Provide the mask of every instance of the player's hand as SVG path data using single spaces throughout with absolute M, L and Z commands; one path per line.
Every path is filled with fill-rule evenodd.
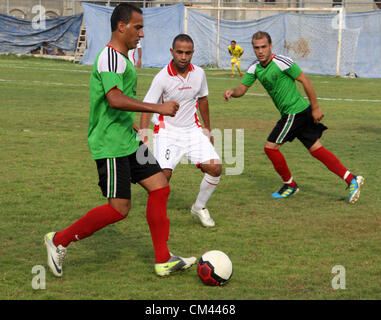
M 226 90 L 224 93 L 223 97 L 225 102 L 230 101 L 228 100 L 232 97 L 233 91 L 233 90 Z
M 138 131 L 138 135 L 141 141 L 148 147 L 149 147 L 149 141 L 148 136 L 147 129 L 141 129 Z
M 312 110 L 312 116 L 314 120 L 314 121 L 316 124 L 320 122 L 324 116 L 324 115 L 321 109 L 319 108 L 321 107 L 317 107 Z
M 204 135 L 206 135 L 209 139 L 213 146 L 214 144 L 214 138 L 210 130 L 206 128 L 203 128 L 202 130 Z
M 176 114 L 179 108 L 179 104 L 175 101 L 167 101 L 169 102 L 165 102 L 160 106 L 160 110 L 159 113 L 163 115 L 168 116 L 174 117 Z

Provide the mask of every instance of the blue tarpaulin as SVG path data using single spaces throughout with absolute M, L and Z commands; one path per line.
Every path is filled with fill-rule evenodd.
M 339 31 L 337 14 L 318 14 L 284 13 L 249 21 L 238 21 L 220 20 L 218 29 L 216 19 L 196 10 L 188 9 L 186 20 L 184 13 L 185 6 L 181 4 L 172 6 L 151 8 L 143 8 L 144 28 L 145 36 L 142 40 L 142 66 L 147 67 L 163 67 L 171 60 L 170 49 L 174 36 L 186 30 L 195 42 L 195 51 L 192 62 L 201 66 L 215 66 L 225 69 L 230 69 L 230 58 L 227 48 L 233 38 L 245 51 L 240 65 L 244 71 L 256 58 L 252 47 L 251 40 L 253 33 L 260 30 L 269 32 L 273 40 L 273 52 L 288 56 L 300 65 L 304 72 L 313 74 L 336 75 L 338 65 L 341 76 L 354 71 L 359 77 L 381 78 L 381 61 L 380 57 L 381 49 L 381 11 L 345 14 L 341 38 L 340 52 L 338 47 Z M 109 41 L 111 34 L 110 19 L 113 8 L 86 3 L 82 3 L 87 31 L 88 46 L 81 64 L 92 64 L 101 48 Z
M 230 58 L 227 48 L 233 38 L 245 51 L 240 65 L 244 71 L 255 59 L 251 41 L 252 34 L 260 30 L 269 32 L 273 40 L 273 52 L 288 56 L 299 64 L 306 73 L 329 75 L 336 75 L 338 65 L 342 76 L 353 71 L 360 77 L 381 78 L 381 10 L 368 12 L 345 14 L 341 38 L 340 55 L 338 44 L 339 33 L 337 14 L 318 14 L 284 13 L 249 21 L 239 21 L 219 20 L 219 27 L 216 19 L 193 9 L 187 9 L 187 20 L 184 14 L 186 9 L 183 4 L 170 6 L 149 8 L 143 8 L 144 26 L 144 37 L 141 41 L 142 47 L 142 63 L 144 67 L 163 67 L 171 60 L 170 49 L 174 37 L 185 30 L 193 38 L 195 45 L 193 63 L 202 66 L 211 65 L 226 69 L 230 69 Z M 74 51 L 82 19 L 82 14 L 72 16 L 46 19 L 44 29 L 34 29 L 31 21 L 0 14 L 0 52 L 27 53 L 45 44 L 65 50 Z M 93 64 L 98 53 L 109 41 L 111 36 L 110 18 L 114 8 L 82 2 L 86 26 L 87 46 L 81 64 Z
M 184 6 L 180 4 L 171 6 L 152 8 L 143 8 L 144 26 L 144 38 L 141 39 L 142 51 L 142 61 L 144 61 L 144 67 L 161 67 L 170 61 L 171 56 L 169 51 L 173 38 L 180 33 L 183 33 L 184 10 Z M 82 3 L 86 27 L 87 49 L 81 61 L 82 64 L 93 64 L 98 53 L 109 42 L 111 35 L 111 30 L 110 19 L 114 8 L 110 7 L 86 3 Z
M 38 48 L 43 45 L 49 44 L 51 47 L 55 47 L 59 49 L 70 51 L 75 51 L 76 46 L 81 24 L 82 22 L 83 14 L 46 19 L 43 23 L 37 23 L 19 18 L 0 14 L 0 52 L 5 53 L 9 53 L 24 54 Z

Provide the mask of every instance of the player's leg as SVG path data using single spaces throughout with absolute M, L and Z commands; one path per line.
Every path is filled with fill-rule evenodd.
M 275 170 L 280 176 L 284 184 L 281 189 L 271 195 L 274 198 L 286 198 L 299 191 L 299 189 L 293 177 L 292 176 L 287 164 L 286 160 L 283 155 L 280 151 L 281 144 L 274 143 L 267 140 L 264 149 L 265 153 L 272 163 Z
M 156 262 L 162 262 L 167 261 L 170 257 L 169 251 L 167 247 L 167 243 L 169 231 L 169 220 L 167 217 L 167 210 L 166 212 L 167 201 L 170 191 L 168 181 L 155 157 L 150 152 L 146 145 L 141 144 L 138 150 L 137 154 L 144 155 L 140 157 L 145 161 L 140 161 L 134 157 L 134 154 L 130 156 L 131 170 L 131 182 L 140 184 L 148 193 L 148 198 L 146 210 L 146 217 L 150 230 L 155 252 Z
M 132 176 L 130 181 L 139 183 L 148 193 L 148 198 L 146 212 L 146 217 L 150 230 L 152 240 L 155 252 L 155 271 L 160 276 L 166 276 L 176 271 L 186 269 L 193 265 L 196 261 L 195 257 L 185 258 L 174 256 L 170 253 L 167 244 L 169 234 L 170 222 L 167 216 L 167 202 L 170 191 L 167 178 L 161 171 L 160 165 L 156 161 L 152 161 L 154 158 L 147 148 L 146 152 L 151 160 L 147 164 L 134 163 L 132 158 L 131 160 Z
M 129 170 L 129 165 L 126 156 L 122 158 L 102 159 L 97 161 L 97 165 L 99 176 L 99 185 L 104 196 L 108 198 L 108 204 L 103 205 L 92 209 L 78 220 L 64 230 L 56 232 L 51 232 L 45 235 L 44 239 L 48 255 L 48 264 L 53 273 L 57 276 L 62 276 L 62 265 L 66 255 L 66 248 L 71 242 L 80 240 L 88 237 L 108 225 L 119 221 L 123 219 L 127 216 L 130 209 L 130 186 L 129 181 L 130 177 Z
M 184 156 L 198 167 L 204 174 L 196 200 L 191 208 L 191 214 L 194 216 L 199 218 L 201 223 L 205 227 L 214 227 L 215 223 L 211 217 L 209 211 L 206 207 L 208 201 L 214 192 L 219 183 L 222 170 L 222 166 L 220 158 L 208 137 L 204 134 L 200 128 L 196 128 L 188 132 L 189 143 L 187 147 L 188 152 Z
M 283 183 L 292 186 L 290 187 L 294 187 L 296 183 L 292 176 L 285 158 L 279 149 L 281 145 L 267 141 L 266 142 L 264 149 L 265 153 L 272 163 L 275 170 L 279 175 L 282 179 Z
M 279 150 L 282 144 L 288 141 L 291 142 L 295 137 L 295 135 L 298 130 L 299 123 L 297 114 L 286 114 L 277 122 L 267 139 L 264 149 L 265 153 L 272 163 L 275 170 L 280 176 L 282 179 L 284 184 L 279 191 L 272 194 L 272 197 L 277 198 L 286 198 L 299 191 L 297 184 L 292 176 L 287 163 L 283 155 Z
M 349 171 L 340 161 L 333 153 L 326 149 L 321 143 L 319 139 L 309 148 L 309 150 L 311 155 L 323 163 L 330 171 L 334 173 L 346 182 L 350 190 L 350 194 L 348 198 L 348 203 L 354 204 L 359 198 L 360 192 L 360 188 L 364 183 L 365 179 L 361 176 L 356 176 Z
M 192 215 L 198 217 L 204 227 L 215 227 L 215 222 L 210 216 L 209 210 L 206 207 L 207 203 L 214 192 L 216 188 L 220 181 L 222 169 L 221 161 L 218 159 L 212 159 L 212 160 L 202 163 L 198 166 L 204 174 L 204 176 L 201 182 L 199 192 L 195 202 L 191 207 L 191 211 Z
M 163 169 L 163 173 L 165 176 L 168 182 L 169 182 L 172 176 L 173 170 L 171 169 Z
M 128 214 L 130 207 L 130 199 L 115 199 L 109 199 L 109 203 L 92 209 L 74 223 L 65 229 L 56 233 L 54 237 L 53 242 L 56 246 L 61 245 L 66 248 L 71 242 L 80 240 L 89 237 L 97 231 L 110 224 L 124 219 Z
M 319 139 L 316 140 L 316 141 L 309 149 L 310 154 L 317 159 L 323 163 L 329 170 L 337 175 L 341 178 L 345 180 L 348 185 L 354 177 L 354 175 L 343 166 L 339 160 L 333 153 L 328 150 L 324 148 Z
M 232 76 L 230 77 L 235 77 L 235 66 L 236 58 L 234 57 L 232 58 L 231 59 L 231 66 Z
M 167 246 L 170 222 L 167 216 L 167 202 L 170 191 L 167 179 L 162 172 L 159 172 L 145 179 L 138 181 L 139 184 L 145 188 L 148 193 L 148 197 L 146 211 L 146 217 L 150 230 L 155 253 L 155 263 L 161 263 L 166 261 L 171 257 Z
M 212 159 L 197 165 L 204 174 L 203 178 L 200 185 L 200 190 L 193 207 L 195 210 L 199 210 L 205 208 L 208 201 L 219 183 L 222 171 L 222 167 L 220 159 Z
M 242 70 L 241 72 L 240 65 L 241 61 L 239 57 L 239 60 L 238 57 L 236 63 L 237 71 L 238 71 L 240 76 L 243 77 Z
M 360 192 L 360 187 L 364 182 L 364 177 L 353 175 L 339 160 L 333 153 L 324 148 L 320 141 L 321 136 L 327 127 L 321 123 L 315 124 L 310 107 L 303 112 L 304 123 L 303 128 L 298 135 L 298 138 L 309 151 L 311 155 L 323 163 L 327 168 L 345 181 L 350 189 L 350 194 L 347 201 L 352 204 L 356 202 L 359 198 Z

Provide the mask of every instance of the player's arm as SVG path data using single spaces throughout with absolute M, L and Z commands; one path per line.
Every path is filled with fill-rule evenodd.
M 113 108 L 125 111 L 142 112 L 151 112 L 158 113 L 164 115 L 174 117 L 180 105 L 175 101 L 169 101 L 162 104 L 156 104 L 144 102 L 134 99 L 123 94 L 122 91 L 115 87 L 108 92 L 106 96 L 110 107 Z
M 312 113 L 315 123 L 319 123 L 324 116 L 324 115 L 320 107 L 319 106 L 316 94 L 312 84 L 309 78 L 302 72 L 296 79 L 296 80 L 302 84 L 305 92 L 308 98 L 311 105 Z
M 229 101 L 229 100 L 231 97 L 236 98 L 238 98 L 244 95 L 247 91 L 249 87 L 241 83 L 240 82 L 239 86 L 233 89 L 225 91 L 223 96 L 225 101 Z
M 143 113 L 141 114 L 140 123 L 140 128 L 143 129 L 147 129 L 149 125 L 150 120 L 152 115 L 152 113 Z
M 207 96 L 199 98 L 198 99 L 198 105 L 200 112 L 201 117 L 204 125 L 204 132 L 209 138 L 212 143 L 214 143 L 213 138 L 211 135 L 210 117 L 208 100 Z
M 142 62 L 142 49 L 140 46 L 138 49 L 138 60 L 136 66 L 137 68 L 141 68 Z
M 142 140 L 142 142 L 148 145 L 148 137 L 147 130 L 149 126 L 150 118 L 151 120 L 152 113 L 141 113 L 140 124 L 140 130 L 138 131 L 140 139 Z
M 140 130 L 138 126 L 134 123 L 133 125 L 133 129 L 137 132 L 139 132 L 139 130 Z
M 163 101 L 163 94 L 164 92 L 163 81 L 160 81 L 160 76 L 157 75 L 153 80 L 149 89 L 144 97 L 143 102 L 150 103 L 158 103 L 159 101 Z M 152 112 L 147 112 L 145 113 L 141 113 L 140 123 L 140 127 L 139 136 L 142 142 L 148 145 L 149 143 L 148 138 L 148 134 L 147 130 L 149 126 L 150 120 L 152 116 Z

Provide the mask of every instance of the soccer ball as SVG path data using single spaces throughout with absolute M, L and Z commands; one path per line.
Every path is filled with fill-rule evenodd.
M 232 263 L 230 259 L 223 251 L 216 250 L 205 252 L 199 260 L 198 265 L 197 271 L 200 278 L 204 284 L 212 286 L 216 286 L 223 285 L 229 281 L 232 275 L 233 268 Z

